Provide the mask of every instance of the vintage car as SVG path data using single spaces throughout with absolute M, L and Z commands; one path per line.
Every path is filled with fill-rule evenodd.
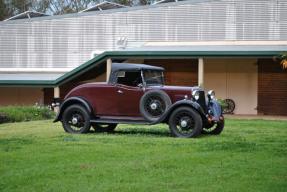
M 204 90 L 198 87 L 168 86 L 164 85 L 164 68 L 141 64 L 113 63 L 111 69 L 109 80 L 107 83 L 89 83 L 78 86 L 68 93 L 61 104 L 55 122 L 61 121 L 65 131 L 71 133 L 85 133 L 89 132 L 91 125 L 97 131 L 112 131 L 116 128 L 117 124 L 146 124 L 151 125 L 160 123 L 164 123 L 168 124 L 172 135 L 178 137 L 195 137 L 203 133 L 220 134 L 224 127 L 224 120 L 221 107 L 215 98 L 215 93 L 211 90 L 205 95 Z

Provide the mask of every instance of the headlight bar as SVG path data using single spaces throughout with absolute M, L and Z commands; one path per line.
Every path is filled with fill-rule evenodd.
M 213 90 L 209 90 L 207 95 L 209 100 L 210 98 L 211 100 L 215 99 L 215 92 Z
M 198 100 L 200 96 L 200 95 L 198 90 L 194 90 L 193 92 L 192 90 L 192 97 L 196 100 Z

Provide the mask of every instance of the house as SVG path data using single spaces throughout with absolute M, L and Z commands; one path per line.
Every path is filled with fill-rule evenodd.
M 0 22 L 0 105 L 27 104 L 32 104 L 36 103 L 49 104 L 54 97 L 62 97 L 75 86 L 82 83 L 104 81 L 108 78 L 111 62 L 144 63 L 164 67 L 166 71 L 166 83 L 171 85 L 200 86 L 207 90 L 211 89 L 215 90 L 217 97 L 222 99 L 231 98 L 236 102 L 235 114 L 250 114 L 287 115 L 287 71 L 281 67 L 277 57 L 282 54 L 287 52 L 287 5 L 285 0 L 188 0 L 182 1 L 135 7 L 124 7 L 118 6 L 114 9 L 99 9 L 58 16 L 48 16 L 4 21 Z

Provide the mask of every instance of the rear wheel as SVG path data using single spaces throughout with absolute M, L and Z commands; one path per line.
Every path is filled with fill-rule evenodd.
M 83 106 L 75 104 L 76 105 L 72 105 L 66 108 L 63 114 L 62 123 L 63 127 L 66 132 L 73 133 L 85 133 L 89 132 L 90 128 L 90 116 L 86 109 Z
M 202 128 L 202 119 L 200 115 L 196 111 L 189 107 L 180 107 L 175 110 L 172 113 L 169 119 L 169 127 L 171 132 L 173 136 L 177 137 L 188 138 L 195 137 L 201 134 Z
M 107 124 L 95 123 L 97 124 L 92 124 L 92 125 L 96 132 L 113 132 L 117 125 L 118 124 Z

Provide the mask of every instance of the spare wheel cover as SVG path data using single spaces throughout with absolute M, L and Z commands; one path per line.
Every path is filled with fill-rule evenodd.
M 140 106 L 139 106 L 141 114 L 142 114 L 145 119 L 152 122 L 155 121 L 159 120 L 162 116 L 167 111 L 171 104 L 171 101 L 169 97 L 164 91 L 160 90 L 150 90 L 143 95 L 140 101 Z

